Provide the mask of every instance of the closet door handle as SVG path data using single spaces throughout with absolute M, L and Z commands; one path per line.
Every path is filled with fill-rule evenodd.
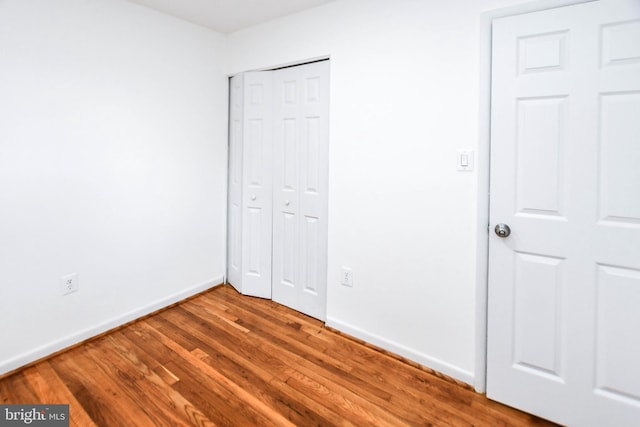
M 289 206 L 290 204 L 290 202 L 291 201 L 287 200 L 284 202 L 285 206 Z
M 253 201 L 255 201 L 257 197 L 255 195 L 251 195 L 250 199 Z

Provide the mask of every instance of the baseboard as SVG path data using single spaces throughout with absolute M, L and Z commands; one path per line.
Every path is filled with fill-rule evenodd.
M 14 371 L 67 349 L 79 343 L 90 339 L 105 333 L 106 332 L 136 320 L 216 286 L 224 282 L 224 277 L 220 276 L 181 291 L 147 305 L 128 312 L 96 325 L 77 332 L 7 360 L 0 363 L 0 378 L 11 372 Z
M 473 373 L 463 370 L 457 367 L 432 357 L 415 351 L 405 346 L 355 327 L 332 317 L 328 316 L 326 321 L 326 325 L 337 330 L 394 353 L 418 363 L 426 367 L 469 385 L 474 385 L 474 377 Z

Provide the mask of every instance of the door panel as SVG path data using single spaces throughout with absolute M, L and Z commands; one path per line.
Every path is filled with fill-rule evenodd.
M 601 63 L 603 67 L 622 65 L 629 65 L 640 62 L 640 45 L 638 41 L 640 38 L 640 23 L 636 20 L 625 21 L 607 24 L 602 27 L 602 59 Z
M 277 70 L 274 74 L 275 107 L 274 112 L 274 215 L 282 219 L 274 221 L 273 261 L 273 299 L 283 304 L 321 320 L 325 319 L 327 228 L 328 147 L 328 96 L 329 92 L 328 75 L 328 60 L 316 63 Z
M 640 110 L 640 92 L 628 91 L 601 95 L 600 102 L 600 149 L 599 198 L 600 216 L 601 220 L 630 225 L 635 224 L 640 225 L 640 198 L 630 199 L 626 195 L 637 190 L 640 182 L 640 145 L 637 140 L 640 133 L 640 121 L 638 117 Z
M 281 268 L 281 281 L 283 285 L 293 287 L 295 283 L 295 269 L 297 265 L 296 249 L 297 235 L 297 226 L 296 215 L 286 212 L 280 212 L 279 214 L 282 219 L 281 229 L 282 231 L 282 244 L 283 248 L 278 261 L 282 264 L 278 267 Z
M 638 330 L 632 331 L 626 326 L 630 322 L 636 325 L 640 325 L 640 310 L 637 309 L 640 303 L 640 270 L 601 265 L 598 265 L 598 300 L 596 322 L 596 335 L 597 353 L 596 374 L 597 392 L 618 400 L 636 402 L 640 401 L 640 370 L 640 346 L 628 345 L 637 340 Z
M 242 294 L 267 298 L 271 298 L 271 250 L 272 228 L 272 170 L 271 166 L 272 156 L 272 77 L 270 72 L 246 72 L 244 78 L 243 173 L 242 209 L 243 213 L 242 252 L 243 265 L 242 272 Z
M 640 417 L 640 316 L 637 309 L 640 299 L 640 148 L 640 35 L 640 8 L 635 1 L 607 0 L 494 20 L 493 32 L 491 183 L 491 227 L 504 222 L 512 228 L 510 237 L 490 236 L 487 396 L 565 425 L 634 425 Z
M 562 316 L 561 293 L 563 285 L 563 259 L 559 258 L 516 252 L 515 257 L 515 275 L 514 286 L 515 290 L 514 347 L 514 361 L 518 367 L 529 372 L 534 375 L 538 375 L 558 381 L 562 381 L 562 358 Z
M 516 179 L 517 209 L 518 213 L 562 217 L 562 206 L 566 199 L 560 162 L 563 155 L 563 151 L 565 134 L 563 130 L 566 123 L 566 96 L 548 97 L 519 99 L 516 105 L 517 112 L 516 137 L 517 165 Z
M 320 244 L 319 231 L 319 222 L 318 218 L 304 216 L 304 221 L 302 225 L 302 255 L 303 262 L 301 266 L 303 272 L 301 276 L 302 280 L 302 288 L 304 292 L 310 293 L 314 296 L 317 296 L 318 284 L 318 275 L 319 271 L 318 262 L 318 245 Z
M 274 221 L 272 290 L 273 300 L 298 310 L 296 290 L 300 281 L 300 264 L 302 260 L 300 252 L 300 214 L 299 210 L 300 188 L 300 162 L 301 116 L 300 89 L 298 81 L 298 70 L 294 67 L 274 71 L 274 216 L 281 219 Z
M 227 270 L 228 282 L 234 286 L 238 291 L 242 293 L 242 196 L 243 134 L 243 109 L 244 103 L 243 96 L 244 78 L 242 74 L 230 78 L 230 108 L 229 131 L 229 142 L 228 207 L 228 266 Z

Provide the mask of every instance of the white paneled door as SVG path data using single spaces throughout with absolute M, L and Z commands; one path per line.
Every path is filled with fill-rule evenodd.
M 272 98 L 272 80 L 269 72 L 249 72 L 244 74 L 244 96 L 242 162 L 242 225 L 243 229 L 242 238 L 242 290 L 244 294 L 267 298 L 271 298 L 271 250 L 272 228 Z
M 242 189 L 243 181 L 242 176 L 243 154 L 243 123 L 244 103 L 243 99 L 244 87 L 244 76 L 240 74 L 231 78 L 229 88 L 230 92 L 229 113 L 230 117 L 229 122 L 228 199 L 228 237 L 227 241 L 228 263 L 227 273 L 229 282 L 240 287 L 243 272 L 242 271 Z
M 328 164 L 329 64 L 327 60 L 315 63 L 274 71 L 274 175 L 273 272 L 272 291 L 274 300 L 316 318 L 325 319 L 325 308 L 327 257 L 327 208 Z
M 605 0 L 494 20 L 493 30 L 491 180 L 487 394 L 491 398 L 563 424 L 574 426 L 631 426 L 640 424 L 640 3 L 636 0 Z
M 327 265 L 327 245 L 329 60 L 264 72 L 247 72 L 232 78 L 230 84 L 228 271 L 228 279 L 242 294 L 269 298 L 316 318 L 325 320 Z

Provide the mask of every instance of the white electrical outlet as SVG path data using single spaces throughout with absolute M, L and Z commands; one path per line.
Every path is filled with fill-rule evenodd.
M 341 279 L 341 283 L 342 285 L 352 287 L 353 285 L 353 272 L 350 268 L 344 267 L 342 268 Z
M 66 295 L 78 291 L 79 285 L 78 277 L 77 273 L 73 273 L 60 277 L 60 290 L 62 295 Z

